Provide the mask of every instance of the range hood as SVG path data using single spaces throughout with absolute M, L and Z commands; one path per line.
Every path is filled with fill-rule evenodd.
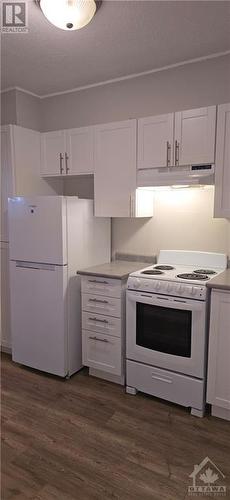
M 164 167 L 148 169 L 142 169 L 138 170 L 137 175 L 137 183 L 138 187 L 156 186 L 189 185 L 209 185 L 214 184 L 214 174 L 215 168 L 214 164 L 201 164 L 199 165 L 188 165 L 176 167 Z

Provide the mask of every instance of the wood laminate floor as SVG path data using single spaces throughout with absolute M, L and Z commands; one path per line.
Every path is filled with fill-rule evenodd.
M 92 500 L 122 499 L 127 500 L 182 500 L 191 498 L 188 494 L 188 485 L 192 484 L 189 475 L 193 470 L 194 465 L 199 463 L 207 456 L 219 467 L 226 477 L 224 484 L 228 487 L 226 499 L 230 498 L 229 482 L 230 478 L 230 426 L 229 422 L 211 417 L 201 419 L 191 416 L 186 409 L 140 394 L 134 397 L 125 394 L 123 388 L 111 383 L 90 377 L 83 371 L 66 381 L 24 368 L 13 363 L 8 355 L 3 355 L 2 362 L 2 500 Z

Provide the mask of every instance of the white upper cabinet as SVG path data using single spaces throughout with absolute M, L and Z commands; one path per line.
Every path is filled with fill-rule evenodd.
M 223 217 L 230 218 L 230 103 L 218 106 L 217 131 L 216 156 L 215 186 L 215 192 L 214 215 L 216 217 Z
M 138 120 L 138 168 L 141 169 L 165 167 L 173 165 L 173 149 L 174 127 L 174 113 L 144 118 Z
M 42 133 L 41 144 L 41 171 L 42 175 L 53 176 L 59 176 L 63 174 L 65 170 L 65 160 L 64 156 L 66 151 L 65 132 L 63 131 L 53 131 L 53 132 Z
M 197 109 L 189 110 L 175 113 L 175 165 L 213 164 L 215 160 L 215 141 L 216 119 L 216 106 L 210 106 Z
M 94 181 L 95 203 L 95 216 L 122 217 L 128 217 L 132 215 L 132 196 L 136 189 L 136 120 L 124 121 L 95 126 L 95 176 Z
M 94 127 L 83 127 L 81 128 L 73 129 L 66 131 L 67 148 L 67 152 L 68 158 L 64 158 L 67 162 L 67 173 L 71 173 L 71 175 L 90 174 L 94 172 Z
M 124 121 L 95 126 L 95 177 L 94 181 L 95 197 L 95 216 L 123 217 L 127 217 L 131 215 L 132 195 L 136 188 L 136 120 Z
M 43 133 L 42 136 L 42 153 L 41 172 L 43 176 L 58 176 L 77 175 L 93 173 L 93 165 L 94 159 L 93 155 L 94 141 L 94 127 L 83 127 L 81 128 Z
M 216 106 L 195 109 L 163 115 L 144 118 L 138 120 L 138 169 L 146 169 L 187 165 L 206 164 L 212 164 L 215 160 L 215 140 L 216 118 Z

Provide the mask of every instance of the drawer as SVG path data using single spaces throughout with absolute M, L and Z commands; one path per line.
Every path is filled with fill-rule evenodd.
M 116 279 L 109 279 L 101 277 L 88 276 L 81 278 L 81 287 L 82 293 L 92 294 L 96 294 L 108 297 L 112 297 L 121 298 L 121 281 Z
M 82 310 L 84 311 L 93 312 L 105 315 L 112 316 L 119 318 L 121 317 L 121 299 L 112 297 L 108 297 L 89 294 L 82 294 Z
M 203 406 L 204 390 L 204 383 L 200 380 L 153 367 L 136 362 L 127 360 L 126 365 L 126 382 L 127 386 L 134 387 L 139 390 L 148 394 L 179 404 L 189 407 L 194 407 L 201 410 Z
M 101 315 L 98 314 L 85 312 L 83 310 L 82 315 L 82 327 L 83 329 L 108 335 L 112 335 L 116 337 L 121 337 L 121 320 L 118 318 Z
M 88 331 L 83 331 L 82 340 L 82 352 L 83 364 L 86 366 L 97 369 L 116 375 L 121 375 L 121 342 L 119 338 L 113 336 L 109 337 L 101 334 L 92 333 Z

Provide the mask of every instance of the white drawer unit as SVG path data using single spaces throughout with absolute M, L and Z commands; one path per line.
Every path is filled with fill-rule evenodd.
M 124 358 L 125 346 L 125 296 L 126 280 L 89 275 L 84 275 L 81 279 L 82 325 L 82 352 L 83 364 L 89 367 L 89 374 L 95 376 L 102 378 L 124 385 L 125 362 Z
M 132 393 L 133 386 L 137 390 L 171 401 L 184 406 L 191 406 L 191 403 L 198 410 L 202 409 L 204 398 L 204 393 L 202 381 L 198 379 L 186 376 L 139 363 L 137 362 L 127 360 L 127 376 L 126 385 L 127 383 L 126 391 Z M 189 392 L 188 389 L 188 382 L 189 384 Z
M 93 294 L 103 295 L 104 296 L 121 298 L 121 281 L 117 279 L 112 279 L 108 278 L 91 276 L 86 277 L 82 277 L 81 281 L 82 285 L 82 293 Z
M 82 293 L 82 311 L 94 312 L 100 314 L 111 316 L 118 318 L 120 318 L 121 314 L 121 300 L 118 298 L 109 297 L 101 296 L 96 296 L 96 297 L 92 294 L 86 294 Z
M 97 332 L 104 334 L 116 336 L 117 337 L 121 337 L 121 322 L 120 318 L 111 317 L 92 313 L 84 312 L 83 310 L 82 315 L 82 328 L 85 330 Z
M 121 375 L 121 343 L 119 338 L 111 336 L 104 335 L 83 330 L 83 363 L 87 366 L 113 374 L 119 376 Z

